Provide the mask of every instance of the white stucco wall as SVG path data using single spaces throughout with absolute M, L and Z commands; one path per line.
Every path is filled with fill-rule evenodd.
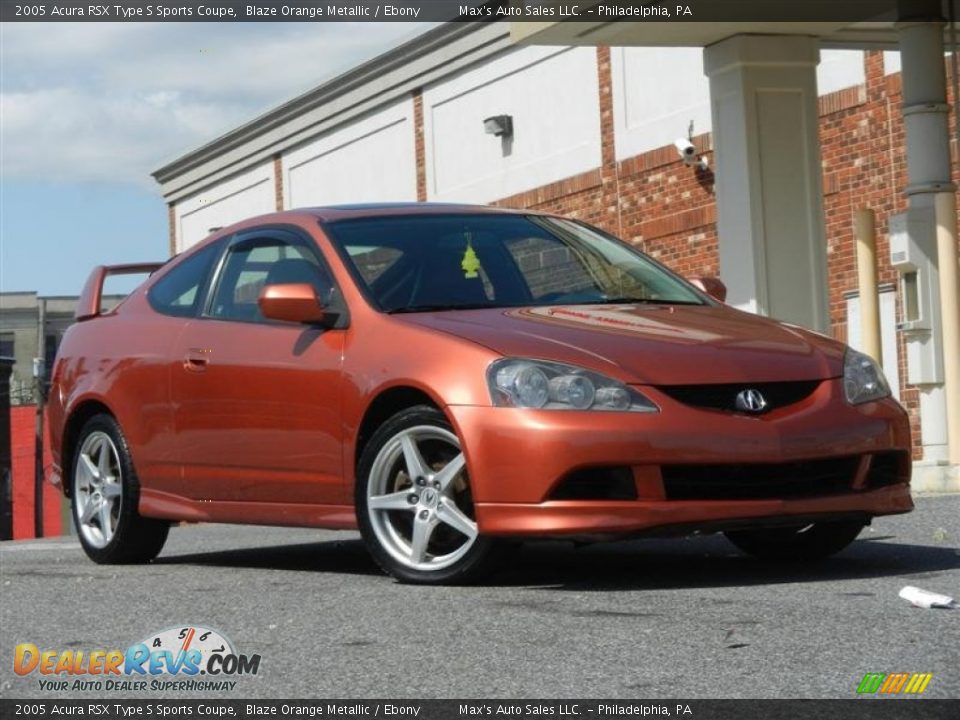
M 282 157 L 284 184 L 284 204 L 286 208 L 349 203 L 387 201 L 416 201 L 415 139 L 413 124 L 413 103 L 412 98 L 386 108 L 301 146 Z
M 711 113 L 708 81 L 703 71 L 703 50 L 699 48 L 630 47 L 626 48 L 611 48 L 611 66 L 616 158 L 623 159 L 672 143 L 678 138 L 687 138 L 691 119 L 694 124 L 694 134 L 700 134 L 711 130 Z
M 886 75 L 894 74 L 900 72 L 902 68 L 900 50 L 895 51 L 883 51 L 884 72 Z
M 595 48 L 529 47 L 518 49 L 423 91 L 428 199 L 440 201 L 489 202 L 596 168 L 601 164 L 599 97 Z M 514 136 L 512 145 L 484 132 L 483 121 L 489 116 L 508 114 L 513 118 Z
M 176 220 L 176 250 L 179 252 L 192 246 L 207 236 L 212 228 L 223 227 L 252 216 L 275 211 L 274 171 L 272 162 L 268 162 L 178 202 L 174 208 Z
M 863 50 L 830 50 L 820 49 L 820 62 L 817 68 L 817 76 L 818 94 L 822 95 L 849 87 L 865 83 L 866 79 Z

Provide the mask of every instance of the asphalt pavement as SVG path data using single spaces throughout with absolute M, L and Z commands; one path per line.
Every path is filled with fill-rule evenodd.
M 742 556 L 720 536 L 623 542 L 577 547 L 569 543 L 527 543 L 485 586 L 430 588 L 400 585 L 378 572 L 355 533 L 239 526 L 187 526 L 175 528 L 161 556 L 148 566 L 98 566 L 87 560 L 71 538 L 0 543 L 0 697 L 102 698 L 107 692 L 41 691 L 38 673 L 20 677 L 13 672 L 14 646 L 26 642 L 60 650 L 120 649 L 166 628 L 194 625 L 219 629 L 241 653 L 261 655 L 258 675 L 239 677 L 232 692 L 121 692 L 115 697 L 350 698 L 742 698 L 853 698 L 865 672 L 933 672 L 926 697 L 960 698 L 960 610 L 916 609 L 897 596 L 902 586 L 913 585 L 960 598 L 960 496 L 919 497 L 914 514 L 876 520 L 853 546 L 824 564 L 805 568 L 772 566 Z

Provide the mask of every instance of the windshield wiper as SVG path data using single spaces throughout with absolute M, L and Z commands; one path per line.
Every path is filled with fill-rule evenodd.
M 404 306 L 385 311 L 388 314 L 393 314 L 425 312 L 452 311 L 504 307 L 506 306 L 487 303 L 474 303 L 470 304 L 449 305 L 447 304 L 431 304 Z
M 489 309 L 519 307 L 536 307 L 537 303 L 520 305 L 512 304 L 471 303 L 458 305 L 436 304 L 429 304 L 404 306 L 384 311 L 388 314 L 397 314 L 427 312 L 437 312 L 480 309 Z M 576 305 L 639 304 L 670 305 L 690 305 L 697 306 L 705 304 L 695 301 L 679 300 L 675 301 L 644 298 L 617 297 L 619 298 L 605 298 L 586 301 L 575 301 L 562 304 L 569 305 Z M 548 303 L 553 306 L 556 303 Z
M 646 304 L 669 305 L 703 305 L 700 301 L 677 300 L 670 300 L 647 298 L 615 297 L 617 298 L 606 298 L 580 303 L 584 305 L 601 304 Z

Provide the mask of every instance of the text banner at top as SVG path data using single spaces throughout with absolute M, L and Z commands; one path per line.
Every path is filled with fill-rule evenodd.
M 395 3 L 342 0 L 330 2 L 303 0 L 276 1 L 196 0 L 170 0 L 166 2 L 131 0 L 98 4 L 83 0 L 30 1 L 0 0 L 0 22 L 258 22 L 262 21 L 353 22 L 425 22 L 464 21 L 555 22 L 570 21 L 590 23 L 625 22 L 845 22 L 887 21 L 896 19 L 896 0 L 688 0 L 684 2 L 662 2 L 647 0 L 596 2 L 590 0 L 559 2 L 552 0 L 494 0 L 490 2 L 472 2 L 468 0 L 399 0 Z

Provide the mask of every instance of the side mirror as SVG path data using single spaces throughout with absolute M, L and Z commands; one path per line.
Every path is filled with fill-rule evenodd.
M 713 277 L 694 277 L 689 280 L 691 284 L 720 302 L 725 302 L 727 294 L 727 289 L 724 283 L 720 279 Z
M 270 319 L 299 323 L 314 324 L 321 324 L 333 319 L 319 299 L 313 286 L 307 283 L 294 283 L 292 284 L 276 284 L 266 285 L 261 289 L 258 299 L 258 305 L 263 316 Z

